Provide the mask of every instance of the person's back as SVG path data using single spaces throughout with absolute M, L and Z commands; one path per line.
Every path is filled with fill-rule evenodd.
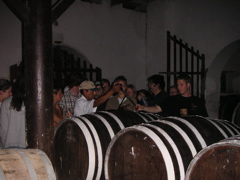
M 26 148 L 26 144 L 25 119 L 25 93 L 24 84 L 23 80 L 18 80 L 14 83 L 13 88 L 13 96 L 10 97 L 4 100 L 0 111 L 0 133 L 3 146 L 3 148 Z
M 2 105 L 2 107 L 0 113 L 0 122 L 1 138 L 3 145 L 4 148 L 16 147 L 21 148 L 26 148 L 25 129 L 25 106 L 22 107 L 20 111 L 16 111 L 15 109 L 11 108 L 10 109 L 12 98 L 13 97 L 8 97 L 10 98 L 5 99 Z
M 0 107 L 1 109 L 1 105 L 3 101 L 3 100 L 11 96 L 12 94 L 12 83 L 5 79 L 0 79 Z

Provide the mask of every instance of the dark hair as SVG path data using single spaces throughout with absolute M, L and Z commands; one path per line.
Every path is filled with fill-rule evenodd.
M 137 96 L 139 93 L 143 93 L 146 97 L 149 97 L 150 96 L 150 92 L 149 91 L 145 89 L 142 89 L 137 91 Z
M 108 83 L 109 87 L 110 85 L 110 81 L 107 79 L 102 79 L 101 81 L 103 85 L 104 82 Z
M 83 78 L 79 77 L 81 76 L 72 76 L 69 81 L 68 85 L 69 89 L 73 88 L 74 86 L 78 86 L 85 80 L 87 79 Z
M 159 89 L 164 90 L 165 86 L 164 76 L 156 74 L 157 75 L 153 75 L 149 77 L 148 77 L 147 81 L 149 82 L 153 82 L 155 84 L 159 84 Z
M 57 94 L 61 89 L 62 91 L 62 87 L 60 82 L 56 81 L 54 81 L 53 90 L 53 94 Z
M 128 88 L 132 89 L 134 92 L 135 94 L 136 92 L 136 87 L 132 84 L 128 84 L 127 87 Z
M 183 73 L 179 74 L 176 78 L 176 80 L 185 80 L 186 83 L 190 83 L 191 85 L 192 82 L 191 77 L 186 73 Z
M 169 87 L 169 90 L 173 88 L 174 88 L 178 90 L 177 86 L 173 85 Z
M 13 84 L 12 95 L 12 99 L 10 107 L 14 109 L 16 109 L 16 111 L 20 111 L 23 105 L 25 105 L 25 85 L 24 80 L 22 77 L 21 79 L 17 79 Z
M 121 81 L 125 81 L 127 85 L 127 79 L 122 75 L 118 76 L 114 79 L 114 82 Z
M 5 79 L 0 79 L 0 91 L 5 91 L 11 87 L 12 87 L 12 83 L 9 81 Z

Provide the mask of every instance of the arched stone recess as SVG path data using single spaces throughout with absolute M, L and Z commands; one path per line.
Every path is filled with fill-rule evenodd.
M 213 118 L 218 118 L 218 109 L 220 104 L 221 86 L 221 76 L 222 72 L 226 65 L 227 64 L 232 63 L 232 67 L 233 67 L 240 63 L 240 59 L 238 58 L 233 58 L 233 56 L 238 55 L 240 51 L 240 40 L 238 40 L 231 43 L 225 47 L 220 51 L 212 62 L 208 69 L 208 71 L 206 75 L 206 107 L 208 111 L 209 116 Z

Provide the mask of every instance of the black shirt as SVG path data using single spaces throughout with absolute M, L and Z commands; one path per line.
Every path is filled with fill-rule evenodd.
M 177 96 L 171 96 L 165 100 L 163 104 L 160 106 L 162 109 L 163 110 L 162 115 L 167 116 L 175 116 L 180 117 L 188 115 L 200 115 L 206 117 L 208 116 L 208 114 L 204 104 L 202 100 L 199 98 L 195 96 L 188 97 L 184 97 L 180 95 L 175 95 Z
M 157 95 L 152 94 L 148 97 L 147 102 L 148 102 L 148 106 L 153 106 L 157 105 L 161 106 L 161 105 L 164 101 L 165 99 L 169 97 L 168 93 L 164 91 L 159 92 Z

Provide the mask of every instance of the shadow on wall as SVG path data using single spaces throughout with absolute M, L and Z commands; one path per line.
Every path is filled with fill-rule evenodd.
M 240 45 L 240 40 L 231 43 L 224 48 L 220 51 L 212 62 L 208 69 L 208 71 L 206 77 L 206 107 L 208 111 L 209 116 L 214 118 L 218 118 L 218 109 L 220 105 L 221 87 L 221 78 L 222 72 L 227 70 L 228 71 L 235 71 L 238 66 L 235 64 L 239 64 L 238 60 L 240 59 L 235 56 L 239 57 Z

